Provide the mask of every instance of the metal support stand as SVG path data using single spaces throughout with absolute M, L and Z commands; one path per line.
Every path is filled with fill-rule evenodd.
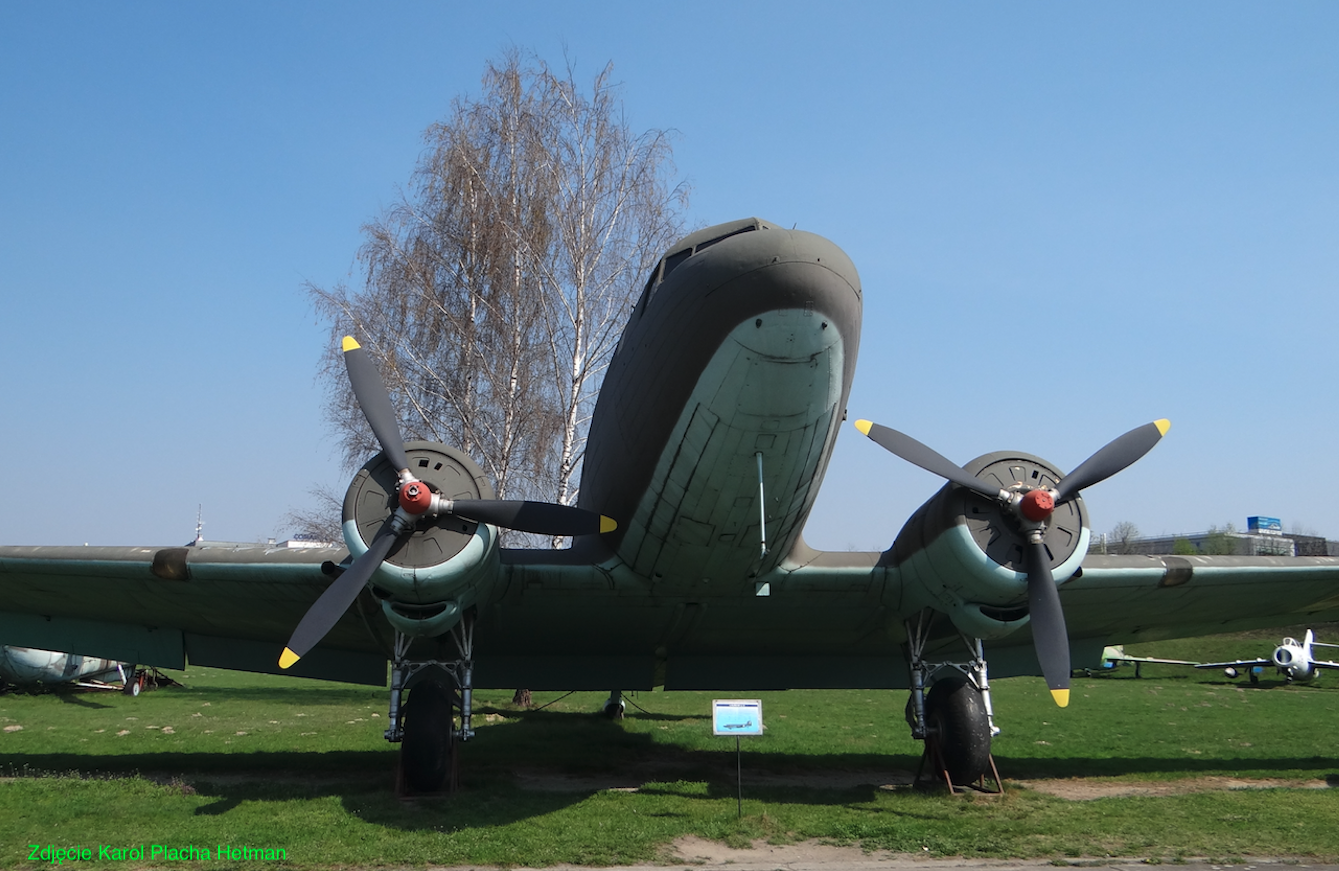
M 736 735 L 737 753 L 737 817 L 742 819 L 742 754 L 740 741 L 740 737 Z
M 931 735 L 925 739 L 923 754 L 912 784 L 921 785 L 924 771 L 927 761 L 934 766 L 933 771 L 936 779 L 942 779 L 950 794 L 957 795 L 961 792 L 952 782 L 937 736 Z M 986 778 L 984 772 L 971 787 L 979 792 L 990 794 L 1004 794 L 1004 788 L 992 755 L 989 760 L 991 771 L 995 784 L 995 789 L 986 788 Z

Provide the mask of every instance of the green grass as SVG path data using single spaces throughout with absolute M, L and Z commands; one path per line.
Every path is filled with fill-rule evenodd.
M 293 867 L 364 866 L 611 864 L 656 860 L 676 837 L 689 834 L 744 846 L 757 837 L 779 842 L 811 838 L 921 854 L 1012 857 L 1145 856 L 1161 857 L 1274 855 L 1339 858 L 1339 797 L 1329 790 L 1282 788 L 1068 801 L 1026 787 L 1033 778 L 1171 782 L 1206 777 L 1265 778 L 1285 782 L 1339 781 L 1334 735 L 1339 719 L 1339 675 L 1324 675 L 1317 686 L 1287 686 L 1269 676 L 1258 687 L 1187 669 L 1147 667 L 1139 680 L 1130 668 L 1074 681 L 1071 707 L 1055 709 L 1040 679 L 1020 678 L 993 682 L 996 721 L 1005 729 L 993 748 L 1010 790 L 999 798 L 882 788 L 828 775 L 914 770 L 921 754 L 903 722 L 904 691 L 762 692 L 768 734 L 743 742 L 744 816 L 736 816 L 735 742 L 710 734 L 710 693 L 641 693 L 621 724 L 595 716 L 603 693 L 575 694 L 542 711 L 516 711 L 508 693 L 477 693 L 477 737 L 463 748 L 463 790 L 449 799 L 405 803 L 391 795 L 396 752 L 384 739 L 385 690 L 194 668 L 178 676 L 186 687 L 130 696 L 93 694 L 0 697 L 0 727 L 23 726 L 0 736 L 0 867 L 28 867 L 28 844 L 154 845 L 282 847 Z M 1129 652 L 1200 659 L 1267 653 L 1280 632 L 1258 636 L 1132 646 Z M 134 867 L 137 863 L 93 861 L 75 867 Z M 565 788 L 534 788 L 542 780 Z

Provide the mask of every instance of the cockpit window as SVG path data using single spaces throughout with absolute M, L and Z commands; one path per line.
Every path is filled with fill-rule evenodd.
M 657 285 L 668 277 L 672 271 L 694 254 L 733 236 L 759 229 L 758 224 L 750 223 L 746 225 L 702 242 L 693 247 L 683 249 L 667 256 L 653 268 L 635 309 L 638 314 L 645 310 L 654 296 Z
M 665 265 L 662 280 L 668 277 L 672 271 L 690 257 L 693 253 L 693 249 L 689 248 L 672 254 L 665 258 Z
M 639 315 L 645 309 L 653 295 L 655 286 L 659 279 L 661 267 L 664 260 L 657 262 L 650 272 L 642 293 L 634 309 Z
M 660 271 L 661 262 L 657 262 L 651 271 L 643 291 L 643 298 L 651 291 L 658 279 Z
M 706 241 L 696 246 L 695 253 L 726 239 L 747 232 L 754 231 L 756 227 L 749 225 Z

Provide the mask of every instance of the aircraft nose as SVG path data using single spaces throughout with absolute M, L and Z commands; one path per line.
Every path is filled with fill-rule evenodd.
M 733 336 L 741 345 L 766 359 L 782 362 L 801 362 L 810 360 L 840 342 L 842 337 L 824 316 L 800 309 L 781 309 L 759 313 L 753 320 L 734 331 Z

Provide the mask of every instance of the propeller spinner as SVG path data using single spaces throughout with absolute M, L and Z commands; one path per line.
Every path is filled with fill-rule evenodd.
M 342 345 L 346 367 L 353 392 L 387 460 L 396 468 L 398 479 L 398 505 L 389 521 L 382 527 L 367 548 L 334 583 L 330 585 L 304 615 L 278 661 L 281 668 L 288 669 L 315 646 L 339 620 L 380 565 L 415 530 L 421 520 L 453 515 L 479 522 L 520 531 L 559 536 L 572 536 L 610 532 L 618 526 L 613 519 L 584 509 L 560 504 L 512 500 L 449 500 L 412 474 L 390 395 L 369 356 L 351 336 L 345 336 Z
M 976 476 L 910 436 L 864 419 L 854 424 L 864 434 L 890 452 L 941 477 L 1001 504 L 1027 542 L 1024 553 L 1027 579 L 1028 603 L 1036 655 L 1057 706 L 1067 706 L 1069 697 L 1070 657 L 1065 620 L 1043 538 L 1056 507 L 1077 497 L 1081 490 L 1115 475 L 1144 456 L 1170 429 L 1170 421 L 1162 419 L 1130 431 L 1105 445 L 1057 483 L 1056 488 L 1003 489 Z

